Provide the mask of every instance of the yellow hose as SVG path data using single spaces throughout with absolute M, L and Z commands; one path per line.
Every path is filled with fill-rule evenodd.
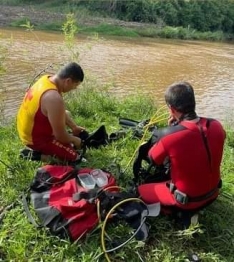
M 125 199 L 119 202 L 111 208 L 107 215 L 106 216 L 104 222 L 103 220 L 101 235 L 101 241 L 102 249 L 105 255 L 106 260 L 109 262 L 111 262 L 106 249 L 105 242 L 105 237 L 104 239 L 105 234 L 105 230 L 107 222 L 110 216 L 115 209 L 121 205 L 127 202 L 134 201 L 144 203 L 142 204 L 146 205 L 141 199 L 137 198 L 127 198 L 129 199 Z
M 113 211 L 118 207 L 123 204 L 127 202 L 134 201 L 140 202 L 146 205 L 141 199 L 137 198 L 127 198 L 129 199 L 125 199 L 119 202 L 111 208 L 107 215 L 106 215 L 105 219 L 102 224 L 101 237 L 101 243 L 102 249 L 105 255 L 106 260 L 109 262 L 111 262 L 106 249 L 105 242 L 105 237 L 106 233 L 105 230 L 107 222 Z M 139 145 L 134 152 L 131 158 L 126 166 L 125 170 L 126 172 L 126 170 L 132 161 L 140 146 L 142 142 L 145 138 L 148 128 L 153 124 L 160 123 L 158 122 L 164 121 L 168 119 L 168 113 L 164 113 L 158 116 L 157 115 L 159 112 L 160 111 L 166 107 L 166 105 L 160 107 L 150 119 L 149 123 L 146 125 L 144 127 L 145 130 L 141 139 L 139 143 Z M 98 215 L 99 221 L 101 224 L 100 205 L 100 201 L 98 201 L 97 205 L 98 211 Z M 121 188 L 117 186 L 115 186 L 112 188 Z M 108 188 L 104 189 L 106 190 L 111 189 L 112 187 Z M 167 117 L 163 117 L 166 116 L 167 114 Z
M 97 198 L 97 212 L 99 223 L 101 223 L 101 219 L 100 208 L 100 202 Z M 108 191 L 112 189 L 120 189 L 124 190 L 124 188 L 119 186 L 110 186 L 105 188 L 104 187 L 103 191 Z
M 125 172 L 131 163 L 137 152 L 139 148 L 144 140 L 147 133 L 148 128 L 153 124 L 158 123 L 162 121 L 164 121 L 168 119 L 168 117 L 167 118 L 163 117 L 163 118 L 161 117 L 167 114 L 168 115 L 168 113 L 164 113 L 159 116 L 156 117 L 157 113 L 164 107 L 166 107 L 164 106 L 160 108 L 159 108 L 154 115 L 150 120 L 148 124 L 144 127 L 145 129 L 145 130 L 141 139 L 138 146 L 135 150 L 132 156 L 128 162 L 125 168 L 124 172 Z

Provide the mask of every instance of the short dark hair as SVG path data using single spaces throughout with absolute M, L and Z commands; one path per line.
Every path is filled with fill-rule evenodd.
M 60 70 L 57 75 L 58 75 L 59 78 L 63 79 L 67 78 L 71 78 L 73 80 L 71 81 L 78 82 L 78 81 L 82 82 L 84 78 L 84 73 L 81 67 L 81 66 L 74 62 L 70 62 L 72 63 L 69 63 L 60 69 Z
M 176 82 L 178 83 L 174 83 L 168 87 L 165 93 L 165 100 L 167 104 L 175 109 L 179 112 L 185 114 L 196 111 L 195 110 L 196 104 L 194 92 L 193 87 L 187 82 Z

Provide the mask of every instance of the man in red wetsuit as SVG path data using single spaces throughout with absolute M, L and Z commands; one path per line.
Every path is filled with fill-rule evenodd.
M 39 155 L 33 156 L 40 159 L 36 160 L 49 160 L 51 156 L 62 160 L 71 161 L 75 161 L 79 159 L 79 155 L 75 149 L 74 151 L 74 145 L 78 150 L 81 146 L 81 140 L 78 136 L 84 129 L 84 128 L 77 126 L 70 116 L 69 112 L 65 110 L 65 105 L 61 94 L 68 92 L 77 88 L 83 80 L 84 76 L 82 68 L 76 63 L 73 62 L 66 65 L 54 75 L 43 75 L 33 86 L 28 89 L 18 112 L 17 119 L 17 127 L 20 138 L 24 145 L 34 150 L 33 152 L 39 152 Z M 66 126 L 71 129 L 72 133 L 67 133 Z M 28 150 L 25 149 L 23 153 L 24 153 Z
M 221 124 L 216 120 L 197 116 L 195 112 L 195 98 L 192 86 L 186 82 L 180 82 L 173 84 L 167 88 L 165 95 L 165 100 L 169 110 L 170 118 L 168 122 L 169 126 L 163 129 L 156 130 L 152 138 L 154 144 L 149 151 L 148 155 L 151 161 L 157 166 L 169 161 L 170 165 L 170 180 L 164 182 L 144 184 L 139 186 L 138 190 L 141 197 L 146 203 L 153 203 L 160 202 L 163 208 L 168 207 L 173 209 L 194 210 L 201 208 L 212 202 L 218 196 L 221 179 L 220 176 L 220 168 L 223 152 L 225 137 L 225 132 Z

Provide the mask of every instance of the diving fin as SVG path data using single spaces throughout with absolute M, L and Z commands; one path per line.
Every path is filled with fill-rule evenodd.
M 141 129 L 143 129 L 148 123 L 149 125 L 150 119 L 142 120 L 143 121 L 138 121 L 126 118 L 119 118 L 119 124 L 124 128 Z M 152 129 L 151 127 L 150 130 Z
M 136 128 L 140 122 L 126 118 L 119 118 L 119 123 L 122 127 L 127 128 Z
M 97 148 L 101 146 L 104 146 L 108 144 L 108 135 L 106 131 L 106 129 L 104 125 L 101 125 L 98 129 L 90 134 L 89 135 L 84 141 L 84 144 L 89 148 Z

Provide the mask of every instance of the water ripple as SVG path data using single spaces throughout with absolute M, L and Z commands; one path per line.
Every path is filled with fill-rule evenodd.
M 233 112 L 234 90 L 234 46 L 230 44 L 173 40 L 159 40 L 143 38 L 135 39 L 114 38 L 110 39 L 100 38 L 96 40 L 78 36 L 75 52 L 79 52 L 79 62 L 87 73 L 92 74 L 101 84 L 111 83 L 111 92 L 120 97 L 133 94 L 143 93 L 155 97 L 155 101 L 160 105 L 164 103 L 164 91 L 166 86 L 176 81 L 185 80 L 190 82 L 194 86 L 197 99 L 197 110 L 199 114 L 210 116 L 225 121 L 231 109 Z M 2 33 L 1 45 L 9 47 L 6 64 L 7 68 L 7 73 L 3 78 L 0 84 L 1 103 L 3 103 L 5 116 L 14 117 L 26 89 L 35 75 L 51 63 L 61 64 L 68 60 L 71 55 L 65 47 L 62 35 L 42 32 L 27 32 L 18 30 L 14 31 L 2 29 L 0 33 Z

